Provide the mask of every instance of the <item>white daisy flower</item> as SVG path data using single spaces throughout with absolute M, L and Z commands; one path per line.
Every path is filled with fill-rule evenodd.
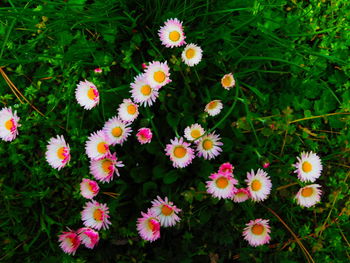
M 174 19 L 169 19 L 165 22 L 164 26 L 159 29 L 158 34 L 163 45 L 164 45 L 168 48 L 178 47 L 184 45 L 185 43 L 185 37 L 182 25 L 182 24 L 183 23 L 176 18 Z
M 142 217 L 137 219 L 137 229 L 139 233 L 140 236 L 145 240 L 152 242 L 160 238 L 160 221 L 159 219 L 154 212 L 150 209 L 148 209 L 147 213 L 145 213 L 141 212 Z
M 261 169 L 258 169 L 257 173 L 255 174 L 253 170 L 251 170 L 251 173 L 247 172 L 247 178 L 245 181 L 248 185 L 248 189 L 250 193 L 252 201 L 258 202 L 262 201 L 268 198 L 268 196 L 271 192 L 272 184 L 270 179 L 266 172 Z
M 115 116 L 114 116 L 107 121 L 104 126 L 103 129 L 111 145 L 115 145 L 118 144 L 122 145 L 127 139 L 127 137 L 131 134 L 132 130 L 129 126 L 131 125 L 131 123 L 122 121 L 121 119 Z
M 85 146 L 86 152 L 89 158 L 96 160 L 104 157 L 109 154 L 110 154 L 109 147 L 110 143 L 106 134 L 101 130 L 91 134 L 88 139 Z
M 139 115 L 138 106 L 137 104 L 133 103 L 131 99 L 125 99 L 124 98 L 123 103 L 120 104 L 118 110 L 118 117 L 122 120 L 126 122 L 133 122 L 138 116 Z
M 51 138 L 48 143 L 47 148 L 46 154 L 45 154 L 47 162 L 55 169 L 61 170 L 60 169 L 64 167 L 65 167 L 68 162 L 69 162 L 71 157 L 70 154 L 70 149 L 68 143 L 67 145 L 63 136 L 56 135 L 58 136 L 55 138 Z
M 85 198 L 90 199 L 94 198 L 98 193 L 100 189 L 96 181 L 91 180 L 89 179 L 83 178 L 82 182 L 80 184 L 80 191 L 81 195 Z
M 18 134 L 18 128 L 21 124 L 18 124 L 20 118 L 17 116 L 17 112 L 15 110 L 13 114 L 11 107 L 10 109 L 5 107 L 0 110 L 0 138 L 5 141 L 11 141 L 15 139 Z
M 239 183 L 238 182 L 230 173 L 213 173 L 208 177 L 212 180 L 206 182 L 206 184 L 207 192 L 211 194 L 215 197 L 219 199 L 224 198 L 224 199 L 228 198 L 232 198 L 236 190 L 235 185 Z
M 269 224 L 268 225 L 269 220 L 261 219 L 255 219 L 257 220 L 252 220 L 247 224 L 245 225 L 247 226 L 244 230 L 243 235 L 245 240 L 247 240 L 250 245 L 255 247 L 258 246 L 269 243 L 271 238 L 270 237 L 269 233 L 271 232 Z
M 124 165 L 121 160 L 119 162 L 116 156 L 116 153 L 112 154 L 108 154 L 105 156 L 96 160 L 90 160 L 90 172 L 94 177 L 97 181 L 98 180 L 103 183 L 107 182 L 108 184 L 113 179 L 115 173 L 119 178 L 120 175 L 118 169 L 118 167 L 124 167 Z
M 237 189 L 234 194 L 233 197 L 233 201 L 237 203 L 240 203 L 245 201 L 249 199 L 250 197 L 250 193 L 248 189 L 242 188 L 241 189 Z
M 186 127 L 184 131 L 184 137 L 189 141 L 193 141 L 197 139 L 198 137 L 202 136 L 205 132 L 205 131 L 201 126 L 200 124 L 196 123 L 190 126 Z
M 320 177 L 323 167 L 321 163 L 321 159 L 318 157 L 316 153 L 311 152 L 307 153 L 303 152 L 301 154 L 301 158 L 297 157 L 298 161 L 297 163 L 293 165 L 293 166 L 297 168 L 294 172 L 298 174 L 298 178 L 303 182 L 313 182 L 318 178 Z
M 83 224 L 88 227 L 89 227 L 93 228 L 97 230 L 104 229 L 108 229 L 111 223 L 109 220 L 109 210 L 106 204 L 101 204 L 96 201 L 92 200 L 92 201 L 86 203 L 83 211 L 81 212 Z
M 235 80 L 232 73 L 230 73 L 225 75 L 224 75 L 221 80 L 221 83 L 223 87 L 224 88 L 228 90 L 235 86 Z
M 188 44 L 183 51 L 181 56 L 182 58 L 182 60 L 186 65 L 191 66 L 197 65 L 201 60 L 202 58 L 202 49 L 198 46 L 195 44 L 191 44 L 193 43 L 189 44 Z
M 174 168 L 181 168 L 185 167 L 191 163 L 195 156 L 194 153 L 193 149 L 191 148 L 189 143 L 184 142 L 183 138 L 181 136 L 180 139 L 175 138 L 174 140 L 170 140 L 171 143 L 166 145 L 166 155 L 168 155 L 173 163 Z
M 219 155 L 222 151 L 223 150 L 219 147 L 223 145 L 222 141 L 221 143 L 220 141 L 220 137 L 213 132 L 202 137 L 196 142 L 197 144 L 197 149 L 196 147 L 197 152 L 197 156 L 199 157 L 203 156 L 204 159 L 208 159 L 209 160 L 214 158 Z
M 295 197 L 297 201 L 298 204 L 303 207 L 310 207 L 314 205 L 319 202 L 320 202 L 322 191 L 319 189 L 317 188 L 321 188 L 321 186 L 317 184 L 313 184 L 304 187 L 299 190 Z
M 148 84 L 146 79 L 145 74 L 141 74 L 137 76 L 136 76 L 133 83 L 131 83 L 131 91 L 133 100 L 143 106 L 151 106 L 155 101 L 159 94 L 158 89 L 154 88 L 153 88 Z
M 99 104 L 99 94 L 98 90 L 95 85 L 91 82 L 90 82 L 86 80 L 84 81 L 80 81 L 76 88 L 75 95 L 78 102 L 84 109 L 89 110 Z
M 218 115 L 221 111 L 223 107 L 221 100 L 214 100 L 210 102 L 205 106 L 205 110 L 203 110 L 209 114 L 207 115 L 214 116 Z
M 171 82 L 170 78 L 169 68 L 166 61 L 164 63 L 157 61 L 153 61 L 155 62 L 150 63 L 147 68 L 145 73 L 145 77 L 148 84 L 153 88 L 158 89 Z
M 152 203 L 152 207 L 151 209 L 159 219 L 162 227 L 166 227 L 173 226 L 178 222 L 180 221 L 180 219 L 177 214 L 182 210 L 178 208 L 173 204 L 173 202 L 168 201 L 167 197 L 163 200 L 158 196 L 157 195 L 157 199 L 153 200 Z

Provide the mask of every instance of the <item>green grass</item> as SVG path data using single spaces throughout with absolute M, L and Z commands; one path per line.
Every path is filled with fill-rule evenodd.
M 77 0 L 59 1 L 3 1 L 0 5 L 0 64 L 2 70 L 29 102 L 41 112 L 43 117 L 21 97 L 21 103 L 1 75 L 0 80 L 0 104 L 17 110 L 20 120 L 19 136 L 12 143 L 0 142 L 0 226 L 1 262 L 232 262 L 346 262 L 350 260 L 349 239 L 349 111 L 350 107 L 349 56 L 349 7 L 346 0 L 332 1 L 289 1 L 285 0 L 257 1 L 220 0 L 176 1 Z M 100 244 L 93 250 L 80 248 L 74 257 L 64 254 L 58 246 L 58 235 L 68 227 L 74 229 L 82 226 L 80 213 L 85 202 L 78 191 L 82 177 L 92 178 L 84 146 L 89 134 L 100 129 L 107 120 L 116 114 L 116 109 L 123 99 L 130 97 L 129 84 L 142 69 L 141 64 L 152 60 L 169 61 L 172 83 L 163 88 L 155 105 L 142 111 L 133 125 L 134 131 L 143 126 L 150 127 L 156 134 L 151 144 L 140 147 L 133 135 L 124 145 L 112 148 L 126 166 L 120 169 L 121 177 L 108 184 L 100 184 L 101 192 L 119 193 L 116 198 L 100 193 L 96 199 L 109 205 L 112 225 L 109 230 L 100 231 Z M 216 200 L 205 193 L 205 180 L 226 160 L 235 165 L 235 177 L 243 184 L 247 171 L 259 169 L 266 160 L 272 164 L 267 170 L 274 186 L 270 197 L 263 204 L 248 202 L 237 204 L 227 200 Z M 184 169 L 174 169 L 164 152 L 164 146 L 195 121 L 207 129 L 220 134 L 224 143 L 224 152 L 214 160 L 206 161 L 200 158 Z M 322 203 L 308 209 L 299 207 L 292 198 L 299 188 L 292 166 L 301 151 L 316 151 L 323 161 L 324 171 L 316 183 L 322 184 Z M 182 211 L 180 224 L 170 229 L 162 229 L 161 239 L 151 244 L 141 241 L 136 230 L 136 220 L 157 195 L 169 197 Z M 183 21 L 188 43 L 196 43 L 203 48 L 203 60 L 192 69 L 181 63 L 181 48 L 167 49 L 161 45 L 157 32 L 166 19 L 175 17 Z M 69 166 L 57 172 L 44 161 L 47 141 L 58 134 L 64 135 L 71 148 L 72 159 Z M 242 238 L 242 231 L 248 220 L 262 217 L 270 220 L 272 239 L 270 245 L 253 248 Z M 85 111 L 76 103 L 74 92 L 77 82 L 86 78 L 98 86 L 101 97 L 101 105 L 90 111 Z M 204 105 L 215 98 L 224 102 L 222 114 L 208 118 L 203 112 Z M 226 91 L 220 85 L 221 76 L 233 71 L 238 84 L 234 90 Z M 103 68 L 103 74 L 97 76 L 92 70 L 97 67 Z

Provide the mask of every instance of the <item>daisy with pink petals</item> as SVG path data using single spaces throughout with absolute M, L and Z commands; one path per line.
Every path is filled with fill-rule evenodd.
M 245 181 L 248 185 L 248 191 L 249 189 L 251 195 L 251 199 L 256 202 L 259 202 L 264 200 L 267 199 L 271 191 L 272 185 L 270 178 L 267 174 L 266 172 L 261 169 L 258 169 L 257 173 L 255 174 L 253 170 L 251 170 L 251 173 L 247 172 L 247 178 Z
M 95 68 L 94 71 L 96 73 L 100 74 L 104 71 L 100 68 Z
M 186 127 L 184 131 L 184 137 L 189 141 L 193 141 L 195 140 L 204 134 L 205 132 L 204 128 L 199 124 L 197 123 L 195 123 L 190 126 Z
M 143 106 L 149 106 L 153 105 L 159 94 L 158 89 L 156 88 L 152 88 L 147 82 L 145 74 L 138 74 L 140 75 L 136 76 L 133 83 L 131 83 L 131 89 L 130 91 L 132 95 L 133 100 Z
M 122 145 L 127 139 L 130 134 L 131 134 L 132 130 L 129 126 L 131 125 L 131 123 L 122 121 L 121 119 L 115 116 L 111 118 L 104 124 L 103 130 L 107 137 L 111 145 L 115 145 L 118 144 Z
M 84 178 L 80 184 L 80 191 L 81 195 L 85 198 L 90 199 L 94 198 L 98 193 L 100 189 L 96 181 Z
M 228 90 L 235 86 L 235 80 L 232 73 L 230 73 L 225 75 L 224 75 L 221 80 L 221 83 L 223 87 L 224 88 Z
M 297 201 L 298 205 L 302 206 L 303 207 L 309 207 L 313 206 L 317 203 L 320 202 L 322 191 L 318 188 L 321 188 L 321 185 L 315 184 L 311 184 L 313 185 L 308 185 L 304 187 L 299 190 L 295 197 Z
M 252 220 L 248 223 L 247 223 L 243 233 L 244 238 L 250 245 L 255 247 L 258 246 L 269 243 L 270 239 L 271 239 L 269 233 L 271 232 L 269 224 L 268 225 L 269 220 L 261 219 L 255 219 L 257 220 Z
M 50 139 L 47 146 L 47 150 L 45 156 L 47 161 L 50 165 L 52 167 L 59 170 L 67 165 L 67 164 L 70 160 L 71 156 L 70 155 L 70 150 L 69 146 L 65 141 L 64 137 L 62 136 L 57 135 L 56 139 L 54 137 Z
M 233 199 L 234 202 L 239 203 L 243 202 L 249 199 L 250 197 L 250 193 L 248 189 L 244 188 L 239 188 L 241 189 L 238 189 L 234 192 Z
M 208 177 L 212 180 L 206 182 L 206 184 L 207 192 L 211 194 L 215 197 L 219 199 L 224 198 L 222 199 L 231 198 L 236 190 L 235 186 L 236 184 L 237 186 L 238 182 L 235 178 L 234 179 L 230 173 L 213 173 Z
M 148 209 L 147 213 L 145 213 L 141 212 L 142 217 L 137 219 L 137 229 L 141 237 L 145 240 L 152 242 L 160 238 L 160 221 L 155 212 L 150 209 Z
M 152 88 L 158 89 L 171 82 L 170 78 L 169 68 L 166 61 L 164 63 L 157 61 L 153 61 L 155 62 L 150 63 L 145 73 L 145 78 L 148 84 Z
M 158 32 L 158 34 L 163 45 L 167 47 L 168 48 L 179 47 L 185 44 L 185 37 L 182 22 L 180 21 L 176 18 L 172 19 L 169 19 L 165 22 L 163 28 L 162 26 Z
M 133 122 L 138 116 L 139 115 L 138 106 L 137 104 L 133 103 L 131 99 L 124 99 L 122 103 L 119 105 L 118 112 L 118 117 L 122 120 L 126 122 Z
M 78 229 L 77 232 L 81 241 L 81 243 L 85 245 L 85 247 L 90 248 L 88 249 L 93 249 L 97 244 L 99 240 L 99 233 L 96 231 L 92 229 L 87 227 L 85 227 Z
M 174 168 L 183 168 L 190 164 L 194 158 L 195 157 L 194 152 L 195 151 L 191 148 L 189 143 L 184 142 L 184 141 L 182 137 L 178 138 L 180 139 L 176 138 L 174 140 L 170 140 L 171 143 L 166 145 L 165 152 L 166 150 L 166 155 L 168 155 L 173 163 Z
M 0 138 L 5 141 L 11 141 L 15 139 L 18 134 L 18 130 L 17 130 L 20 125 L 18 123 L 20 118 L 17 116 L 17 112 L 15 110 L 13 114 L 11 107 L 9 108 L 5 107 L 0 110 Z
M 102 204 L 97 202 L 97 201 L 92 200 L 92 201 L 86 203 L 84 209 L 81 214 L 82 214 L 82 219 L 85 226 L 93 228 L 97 230 L 104 229 L 108 229 L 111 223 L 109 220 L 109 210 L 106 204 Z
M 301 152 L 301 158 L 297 157 L 298 162 L 296 164 L 292 165 L 297 168 L 294 172 L 298 174 L 298 178 L 303 182 L 313 182 L 318 178 L 322 175 L 321 174 L 323 167 L 321 161 L 321 160 L 317 154 L 312 152 Z
M 153 200 L 152 203 L 152 207 L 151 209 L 155 214 L 159 218 L 161 226 L 164 227 L 174 226 L 176 223 L 180 221 L 180 217 L 176 214 L 182 211 L 174 205 L 173 202 L 168 201 L 168 199 L 166 196 L 164 200 L 157 196 L 157 199 Z
M 214 116 L 218 115 L 221 111 L 223 107 L 221 100 L 214 100 L 210 102 L 205 106 L 205 110 L 203 110 L 209 114 L 207 115 Z
M 231 163 L 227 162 L 225 163 L 224 163 L 219 167 L 219 171 L 217 172 L 222 173 L 231 173 L 232 175 L 234 167 L 233 166 Z
M 209 160 L 214 158 L 219 155 L 222 151 L 223 150 L 219 147 L 223 145 L 224 144 L 220 141 L 220 137 L 213 132 L 202 137 L 197 141 L 197 156 L 199 157 L 203 156 L 204 159 L 208 159 Z
M 90 82 L 86 80 L 84 81 L 80 81 L 76 89 L 75 94 L 77 101 L 84 109 L 89 110 L 93 108 L 97 105 L 99 104 L 99 99 L 100 99 L 98 90 L 95 85 L 91 82 Z
M 86 152 L 89 158 L 96 160 L 104 157 L 109 154 L 110 154 L 109 148 L 110 142 L 105 132 L 101 131 L 96 131 L 98 132 L 93 133 L 89 136 L 85 146 Z
M 116 153 L 112 154 L 109 154 L 104 157 L 97 160 L 91 160 L 90 163 L 90 172 L 94 177 L 97 181 L 98 180 L 103 183 L 107 182 L 108 184 L 113 179 L 115 173 L 119 178 L 120 175 L 118 169 L 118 167 L 123 167 L 124 165 L 121 160 L 119 162 L 116 156 Z
M 148 128 L 140 128 L 137 133 L 136 136 L 139 142 L 142 144 L 150 143 L 152 139 L 152 133 L 150 129 Z
M 60 245 L 59 245 L 64 252 L 68 254 L 74 255 L 76 251 L 80 245 L 81 244 L 81 240 L 75 231 L 70 231 L 68 232 L 63 232 L 60 236 L 59 234 L 59 239 Z

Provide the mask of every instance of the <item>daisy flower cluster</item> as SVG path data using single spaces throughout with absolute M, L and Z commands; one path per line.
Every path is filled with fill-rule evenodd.
M 178 213 L 182 211 L 174 205 L 172 201 L 171 203 L 166 196 L 164 200 L 158 196 L 156 197 L 158 198 L 152 201 L 152 207 L 148 209 L 146 213 L 141 212 L 142 217 L 137 219 L 137 229 L 140 235 L 144 240 L 152 242 L 160 238 L 160 227 L 171 227 L 176 225 L 180 220 Z
M 302 183 L 309 182 L 314 182 L 320 177 L 323 168 L 321 160 L 317 154 L 312 152 L 302 152 L 300 157 L 297 157 L 298 162 L 293 165 L 296 169 L 293 173 L 297 173 L 298 178 Z M 295 197 L 298 204 L 303 207 L 309 207 L 313 206 L 320 201 L 322 192 L 320 189 L 322 185 L 316 184 L 309 184 L 299 189 Z

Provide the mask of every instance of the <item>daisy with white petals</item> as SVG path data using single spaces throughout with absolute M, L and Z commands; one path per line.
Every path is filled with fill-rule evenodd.
M 182 210 L 178 208 L 173 204 L 173 202 L 168 201 L 168 200 L 167 196 L 163 201 L 158 195 L 156 199 L 152 201 L 152 206 L 151 210 L 157 215 L 160 221 L 161 226 L 164 227 L 174 226 L 176 223 L 180 221 L 180 219 L 177 214 Z
M 163 63 L 158 61 L 154 61 L 148 65 L 147 69 L 145 73 L 145 77 L 147 82 L 150 86 L 151 88 L 155 88 L 158 89 L 171 82 L 170 78 L 169 68 L 166 61 Z
M 55 169 L 61 170 L 60 169 L 64 167 L 65 167 L 68 162 L 69 162 L 71 157 L 70 154 L 70 149 L 68 143 L 67 145 L 63 136 L 56 135 L 58 136 L 55 138 L 51 138 L 48 143 L 47 148 L 46 154 L 45 154 L 47 162 Z
M 181 55 L 182 59 L 182 60 L 186 65 L 191 66 L 197 65 L 201 60 L 202 58 L 202 49 L 198 46 L 196 44 L 192 44 L 192 43 L 186 46 Z
M 228 90 L 235 86 L 235 80 L 232 73 L 230 73 L 225 75 L 224 75 L 221 80 L 221 83 L 223 87 L 224 88 Z
M 160 238 L 160 221 L 155 212 L 150 209 L 148 209 L 147 213 L 145 213 L 141 212 L 142 217 L 137 219 L 137 229 L 141 237 L 145 240 L 153 242 L 159 238 Z
M 124 165 L 122 162 L 117 160 L 116 153 L 112 154 L 108 154 L 104 157 L 97 160 L 91 160 L 90 163 L 90 172 L 94 177 L 97 181 L 98 180 L 103 183 L 108 182 L 112 181 L 115 173 L 119 178 L 120 175 L 117 167 L 123 167 Z
M 322 191 L 318 188 L 321 188 L 321 186 L 317 184 L 313 184 L 304 187 L 299 190 L 295 197 L 297 201 L 298 204 L 303 207 L 310 207 L 314 205 L 319 202 L 320 202 Z
M 221 100 L 214 100 L 210 102 L 205 106 L 205 110 L 203 110 L 209 114 L 207 115 L 214 116 L 218 115 L 221 111 L 223 107 Z
M 81 240 L 81 243 L 85 245 L 87 248 L 92 249 L 96 246 L 99 240 L 99 233 L 96 231 L 90 228 L 86 227 L 76 230 Z
M 111 223 L 109 220 L 109 210 L 106 204 L 101 204 L 96 201 L 92 200 L 91 202 L 87 202 L 85 205 L 84 209 L 81 214 L 82 214 L 82 219 L 85 226 L 93 228 L 97 230 L 104 229 L 108 229 Z
M 269 224 L 268 225 L 269 220 L 261 219 L 255 219 L 257 220 L 252 220 L 248 223 L 245 225 L 247 226 L 244 230 L 243 234 L 244 238 L 250 245 L 255 247 L 258 246 L 269 243 L 270 239 L 271 239 L 269 233 L 271 232 Z
M 159 93 L 157 88 L 153 88 L 148 84 L 146 79 L 145 74 L 138 74 L 140 75 L 136 76 L 133 83 L 131 83 L 131 92 L 133 100 L 143 106 L 152 106 L 155 101 L 159 94 Z
M 249 190 L 248 190 L 244 188 L 239 188 L 241 189 L 238 189 L 234 192 L 233 199 L 234 202 L 239 203 L 243 202 L 249 199 L 250 198 L 250 194 Z
M 189 141 L 193 141 L 200 137 L 201 136 L 205 133 L 205 131 L 201 126 L 200 124 L 196 123 L 190 126 L 186 127 L 184 131 L 184 137 Z
M 166 145 L 166 155 L 168 155 L 173 163 L 174 168 L 181 168 L 185 167 L 191 163 L 195 156 L 194 153 L 193 149 L 191 148 L 189 143 L 184 142 L 183 138 L 181 136 L 180 139 L 176 138 L 174 140 L 170 140 L 171 143 Z
M 251 199 L 256 202 L 259 202 L 264 200 L 267 199 L 271 191 L 272 185 L 270 178 L 267 174 L 266 172 L 261 169 L 258 169 L 257 173 L 255 174 L 253 170 L 251 170 L 251 173 L 247 172 L 247 178 L 245 181 L 248 185 L 248 191 L 249 189 L 251 195 Z
M 111 145 L 115 145 L 118 144 L 122 145 L 127 139 L 127 137 L 131 134 L 132 130 L 129 126 L 131 125 L 131 123 L 125 122 L 123 121 L 119 118 L 115 116 L 111 118 L 104 124 L 103 130 L 107 137 Z
M 80 81 L 76 88 L 75 95 L 78 102 L 84 109 L 89 110 L 99 104 L 99 94 L 98 90 L 95 85 L 91 82 L 90 82 L 86 80 L 84 81 Z
M 183 29 L 182 22 L 176 18 L 174 19 L 169 19 L 165 22 L 163 28 L 162 26 L 158 32 L 158 34 L 163 45 L 164 45 L 168 48 L 178 47 L 184 45 L 185 43 L 185 37 Z
M 59 239 L 60 245 L 59 245 L 64 252 L 68 254 L 74 255 L 76 251 L 80 245 L 81 244 L 81 240 L 75 231 L 70 231 L 68 232 L 63 232 L 60 236 L 59 234 Z
M 227 173 L 213 173 L 208 177 L 212 180 L 206 182 L 206 184 L 207 192 L 211 194 L 215 197 L 219 199 L 224 198 L 232 198 L 233 195 L 236 190 L 235 185 L 239 183 L 238 182 L 235 178 L 233 178 L 231 174 Z
M 123 103 L 120 104 L 118 110 L 118 115 L 120 119 L 126 122 L 133 122 L 138 116 L 139 115 L 138 106 L 137 104 L 133 103 L 131 99 L 125 99 L 124 98 Z
M 20 118 L 17 115 L 16 111 L 13 113 L 11 108 L 5 108 L 7 107 L 0 109 L 0 138 L 5 141 L 11 141 L 15 139 L 18 134 L 18 130 L 17 130 L 20 125 L 18 123 Z
M 197 149 L 196 147 L 197 152 L 197 156 L 199 157 L 203 156 L 204 159 L 208 159 L 209 160 L 214 158 L 219 155 L 222 151 L 223 150 L 219 147 L 223 145 L 222 141 L 221 143 L 220 141 L 220 137 L 213 132 L 202 137 L 197 141 Z
M 298 174 L 298 178 L 303 182 L 313 182 L 318 178 L 320 177 L 323 167 L 321 163 L 321 159 L 316 155 L 318 154 L 311 152 L 307 153 L 305 152 L 301 152 L 301 158 L 297 157 L 298 161 L 297 163 L 293 165 L 293 166 L 297 168 L 294 172 Z
M 96 132 L 91 134 L 88 139 L 85 146 L 86 152 L 89 158 L 96 160 L 104 157 L 110 153 L 109 148 L 110 143 L 107 136 L 106 135 L 103 131 L 98 131 Z
M 91 199 L 95 197 L 98 193 L 100 189 L 96 181 L 84 178 L 80 184 L 80 190 L 81 194 L 84 198 Z

